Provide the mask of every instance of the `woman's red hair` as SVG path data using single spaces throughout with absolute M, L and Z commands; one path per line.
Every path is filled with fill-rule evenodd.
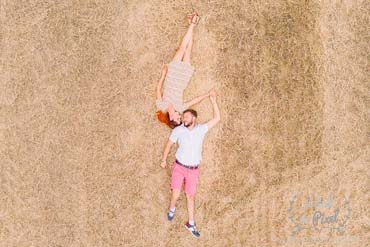
M 170 121 L 169 114 L 168 112 L 164 113 L 161 111 L 157 111 L 156 114 L 158 120 L 166 125 L 170 128 L 172 129 L 179 125 L 181 124 L 179 124 L 174 121 Z
M 157 111 L 156 113 L 157 119 L 161 122 L 165 124 L 169 127 L 171 126 L 168 124 L 170 124 L 169 115 L 168 113 L 164 113 L 161 111 Z

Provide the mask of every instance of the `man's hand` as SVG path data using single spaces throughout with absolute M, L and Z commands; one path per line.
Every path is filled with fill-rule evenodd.
M 167 164 L 166 161 L 162 161 L 161 166 L 162 168 L 166 168 Z
M 166 168 L 167 164 L 166 161 L 172 145 L 175 144 L 169 139 L 168 138 L 167 144 L 166 144 L 162 158 L 161 165 L 162 168 Z

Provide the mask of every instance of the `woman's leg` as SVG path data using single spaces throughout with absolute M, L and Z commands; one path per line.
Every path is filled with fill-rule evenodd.
M 184 62 L 188 62 L 190 63 L 191 52 L 193 43 L 193 39 L 192 37 L 186 48 L 183 59 Z M 193 35 L 192 36 L 193 38 Z
M 195 25 L 192 23 L 191 23 L 188 28 L 187 31 L 182 40 L 179 48 L 178 48 L 176 53 L 172 60 L 181 61 L 182 61 L 183 58 L 187 49 L 188 44 L 191 42 L 192 42 L 193 34 L 193 29 Z

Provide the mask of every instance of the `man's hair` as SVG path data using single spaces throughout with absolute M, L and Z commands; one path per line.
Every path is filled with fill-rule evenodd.
M 188 109 L 184 111 L 183 114 L 187 113 L 185 112 L 189 112 L 195 117 L 197 117 L 197 112 L 195 110 L 191 109 Z

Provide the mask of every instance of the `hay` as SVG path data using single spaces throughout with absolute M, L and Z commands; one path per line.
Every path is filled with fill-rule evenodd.
M 186 29 L 185 14 L 191 10 L 190 1 L 92 1 L 72 2 L 30 1 L 23 3 L 3 0 L 0 4 L 1 31 L 0 96 L 1 132 L 1 205 L 0 242 L 5 246 L 282 246 L 340 246 L 366 246 L 369 229 L 369 110 L 368 53 L 369 4 L 365 1 L 201 1 L 193 3 L 203 17 L 195 32 L 192 60 L 196 70 L 185 95 L 187 100 L 213 87 L 218 91 L 222 121 L 208 133 L 204 143 L 203 158 L 196 200 L 196 222 L 202 235 L 199 240 L 194 240 L 182 225 L 187 219 L 186 198 L 182 195 L 178 201 L 176 219 L 169 225 L 165 215 L 170 199 L 169 186 L 171 171 L 161 169 L 159 164 L 163 147 L 170 131 L 155 120 L 155 87 L 162 65 L 170 61 Z M 352 210 L 342 235 L 336 231 L 305 229 L 291 237 L 295 226 L 288 216 L 294 194 L 295 216 L 307 214 L 307 210 L 297 206 L 312 195 L 326 197 L 333 195 L 334 205 L 347 212 L 342 199 L 346 197 Z M 211 118 L 210 101 L 205 101 L 195 107 L 201 123 Z M 169 161 L 173 160 L 175 149 L 172 149 Z

